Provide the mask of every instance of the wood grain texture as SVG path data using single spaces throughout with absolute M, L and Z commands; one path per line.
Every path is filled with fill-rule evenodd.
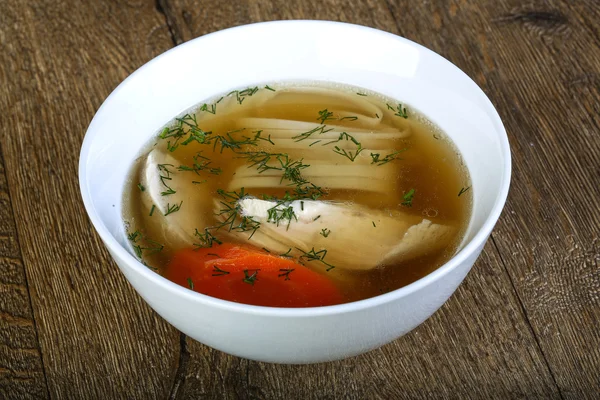
M 167 398 L 172 386 L 178 361 L 179 334 L 154 314 L 134 292 L 110 258 L 92 228 L 81 203 L 77 175 L 78 154 L 85 129 L 101 102 L 117 84 L 142 63 L 171 46 L 164 18 L 155 8 L 153 1 L 119 2 L 40 1 L 25 3 L 17 0 L 3 2 L 0 18 L 0 101 L 0 142 L 5 158 L 6 171 L 39 338 L 50 397 L 59 399 Z M 1 374 L 16 374 L 9 384 L 15 387 L 19 380 L 36 379 L 41 369 L 32 333 L 27 337 L 13 329 L 1 343 L 11 352 L 10 341 L 19 340 L 9 358 L 10 370 Z M 15 323 L 31 330 L 30 313 L 15 316 Z M 32 386 L 30 393 L 44 395 L 47 391 Z M 23 292 L 22 275 L 21 280 L 13 283 L 15 290 Z M 11 275 L 3 270 L 17 267 L 1 264 L 3 269 L 2 280 Z M 17 389 L 10 388 L 8 399 L 19 396 Z M 14 364 L 18 356 L 24 359 L 21 365 Z
M 375 352 L 342 362 L 309 366 L 281 366 L 252 362 L 225 355 L 188 340 L 189 360 L 188 371 L 180 393 L 183 399 L 209 396 L 231 398 L 247 396 L 257 398 L 408 398 L 469 397 L 474 393 L 483 398 L 502 398 L 561 397 L 557 387 L 533 333 L 525 317 L 509 276 L 492 244 L 488 244 L 481 260 L 453 298 L 442 310 L 413 333 Z M 175 36 L 179 42 L 226 27 L 267 20 L 284 19 L 327 19 L 364 24 L 403 35 L 435 48 L 467 70 L 484 82 L 482 63 L 494 64 L 487 54 L 483 22 L 473 30 L 466 20 L 444 33 L 444 18 L 449 14 L 457 15 L 461 3 L 435 2 L 404 2 L 396 4 L 386 2 L 300 1 L 294 3 L 258 1 L 239 2 L 226 6 L 221 5 L 217 15 L 207 11 L 217 9 L 208 4 L 204 7 L 196 7 L 194 2 L 186 0 L 172 0 L 164 9 Z
M 6 177 L 3 157 L 0 151 L 0 242 L 0 308 L 0 398 L 27 399 L 48 398 L 47 387 L 43 369 L 42 357 L 39 346 L 35 322 L 33 317 L 25 272 L 20 254 Z
M 525 4 L 519 1 L 506 0 L 497 2 L 430 2 L 426 11 L 420 12 L 403 2 L 390 5 L 402 34 L 427 46 L 448 58 L 471 76 L 488 94 L 500 112 L 509 134 L 513 156 L 513 182 L 505 212 L 492 236 L 526 312 L 527 321 L 531 325 L 563 398 L 596 398 L 600 393 L 600 218 L 600 55 L 598 22 L 600 18 L 600 4 L 596 1 L 536 1 Z

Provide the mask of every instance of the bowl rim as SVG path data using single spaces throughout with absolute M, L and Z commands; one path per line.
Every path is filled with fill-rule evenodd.
M 155 284 L 163 287 L 174 295 L 217 308 L 247 314 L 280 317 L 302 317 L 335 315 L 367 309 L 388 303 L 411 294 L 437 281 L 466 261 L 479 247 L 484 245 L 500 216 L 507 198 L 511 179 L 511 153 L 507 133 L 498 112 L 486 94 L 470 77 L 454 64 L 439 54 L 415 42 L 395 34 L 366 26 L 341 22 L 318 20 L 279 20 L 242 25 L 213 32 L 196 38 L 174 47 L 155 57 L 135 70 L 112 91 L 96 112 L 86 131 L 81 147 L 78 172 L 80 190 L 85 209 L 95 229 L 108 249 L 113 252 L 133 270 Z M 402 42 L 422 52 L 428 53 L 464 76 L 483 97 L 486 108 L 498 134 L 504 165 L 504 169 L 502 173 L 500 189 L 490 212 L 481 227 L 470 241 L 446 263 L 423 277 L 407 285 L 393 291 L 362 300 L 330 306 L 295 308 L 282 308 L 251 305 L 219 299 L 190 290 L 174 283 L 148 268 L 123 247 L 108 230 L 96 210 L 88 190 L 87 175 L 87 162 L 92 141 L 101 131 L 95 127 L 102 109 L 141 71 L 149 67 L 160 59 L 182 51 L 200 41 L 213 40 L 225 32 L 238 31 L 241 36 L 245 30 L 283 25 L 308 25 L 330 25 L 338 29 L 361 29 L 367 32 Z

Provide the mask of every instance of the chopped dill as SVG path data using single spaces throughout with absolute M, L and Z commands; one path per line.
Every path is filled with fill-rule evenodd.
M 358 117 L 354 116 L 345 116 L 347 117 L 343 117 L 339 119 L 340 121 L 345 120 L 355 121 L 358 120 Z
M 205 103 L 200 107 L 199 111 L 202 111 L 210 113 L 214 115 L 215 113 L 216 115 L 216 104 L 211 104 L 210 107 Z
M 205 180 L 199 181 L 192 181 L 192 184 L 201 184 L 207 182 L 206 178 Z
M 200 233 L 196 228 L 194 235 L 198 238 L 200 243 L 194 243 L 192 244 L 198 248 L 208 248 L 212 247 L 214 243 L 221 244 L 223 243 L 211 233 L 210 234 L 209 228 L 205 228 L 204 233 Z
M 292 250 L 292 248 L 289 248 L 287 252 L 284 253 L 279 255 L 279 256 L 284 257 L 291 258 L 292 256 L 290 254 Z
M 199 175 L 201 171 L 206 171 L 211 174 L 216 175 L 221 174 L 222 170 L 221 168 L 217 168 L 209 167 L 211 163 L 210 159 L 201 155 L 201 152 L 199 152 L 193 156 L 193 162 L 192 166 L 180 165 L 177 169 L 180 171 L 192 171 Z
M 327 129 L 325 125 L 322 125 L 315 128 L 292 137 L 293 140 L 297 142 L 307 139 L 310 137 L 314 134 L 323 134 L 333 130 L 333 128 L 331 128 Z
M 388 109 L 389 109 L 395 112 L 394 115 L 400 117 L 407 119 L 408 117 L 407 109 L 400 103 L 399 102 L 396 108 L 395 108 L 386 103 Z
M 374 221 L 372 221 L 373 228 L 374 227 L 376 227 L 376 225 Z
M 325 110 L 318 111 L 319 116 L 315 119 L 319 120 L 323 125 L 326 122 L 324 121 L 330 120 L 337 119 L 333 117 L 333 112 L 329 112 L 327 109 L 323 109 Z
M 345 132 L 341 132 L 339 135 L 337 140 L 333 140 L 326 143 L 322 144 L 322 146 L 325 146 L 330 144 L 339 142 L 343 140 L 349 140 L 353 142 L 354 144 L 359 145 L 360 145 L 360 142 L 359 142 L 351 135 Z
M 250 138 L 245 136 L 240 140 L 236 139 L 231 136 L 232 133 L 234 133 L 244 130 L 242 129 L 238 130 L 226 132 L 225 136 L 221 135 L 215 136 L 210 137 L 207 143 L 213 143 L 213 152 L 217 145 L 221 145 L 220 152 L 221 154 L 225 148 L 230 149 L 233 151 L 241 149 L 241 145 L 257 145 L 257 139 Z
M 367 96 L 367 94 L 358 92 L 356 94 L 360 96 Z
M 263 131 L 261 130 L 257 130 L 259 131 L 254 131 L 255 134 L 254 141 L 261 140 L 268 142 L 273 145 L 275 145 L 275 144 L 271 139 L 271 135 L 270 135 L 266 138 L 262 137 L 261 134 Z
M 381 154 L 377 153 L 370 153 L 372 160 L 371 164 L 375 164 L 378 166 L 384 165 L 385 164 L 396 159 L 401 159 L 397 156 L 402 152 L 407 150 L 406 148 L 401 150 L 393 152 L 387 155 L 383 158 L 381 158 Z
M 177 193 L 164 181 L 168 181 L 172 180 L 171 175 L 172 171 L 168 168 L 171 167 L 175 167 L 171 164 L 157 164 L 157 168 L 159 172 L 159 176 L 161 183 L 167 190 L 161 193 L 162 196 Z
M 320 217 L 321 219 L 321 215 L 319 215 L 313 219 L 313 222 L 319 219 Z
M 257 269 L 251 274 L 249 274 L 249 270 L 245 268 L 244 273 L 244 277 L 243 282 L 251 285 L 255 285 L 254 284 L 257 279 L 258 272 L 261 270 Z
M 238 203 L 239 200 L 247 196 L 242 187 L 239 193 L 234 191 L 230 192 L 227 192 L 222 189 L 217 189 L 217 193 L 221 196 L 222 200 L 218 202 L 223 207 L 215 214 L 224 220 L 224 221 L 215 227 L 217 230 L 223 227 L 227 228 L 229 232 L 233 231 L 242 232 L 252 231 L 248 239 L 252 237 L 256 231 L 260 226 L 260 222 L 256 221 L 250 216 L 243 216 L 241 212 L 241 207 Z
M 470 186 L 466 187 L 465 189 L 465 187 L 461 188 L 461 189 L 458 195 L 459 197 L 466 192 L 472 187 Z
M 194 290 L 194 284 L 191 278 L 189 277 L 188 276 L 187 281 L 188 285 L 191 290 Z
M 271 253 L 271 251 L 264 247 L 262 247 L 262 251 L 263 250 L 268 253 Z
M 299 261 L 305 260 L 310 262 L 311 261 L 318 261 L 322 263 L 327 266 L 326 272 L 336 267 L 323 260 L 327 254 L 327 250 L 323 249 L 319 251 L 315 251 L 314 247 L 308 252 L 306 252 L 298 248 L 295 248 L 303 254 L 299 257 Z
M 173 194 L 177 193 L 176 192 L 176 191 L 169 187 L 166 191 L 161 192 L 161 195 L 164 196 L 165 196 Z
M 363 150 L 361 143 L 357 141 L 354 137 L 346 132 L 341 132 L 338 137 L 338 139 L 330 141 L 321 145 L 324 146 L 331 144 L 336 143 L 344 140 L 353 142 L 357 146 L 356 151 L 347 151 L 346 149 L 342 149 L 338 146 L 335 146 L 333 151 L 337 154 L 339 154 L 347 158 L 353 162 L 356 158 Z
M 151 255 L 161 251 L 164 249 L 164 245 L 161 244 L 145 236 L 137 229 L 135 232 L 127 234 L 127 239 L 132 242 L 132 247 L 137 257 L 141 259 L 144 251 L 148 251 L 147 255 Z
M 296 222 L 298 219 L 296 215 L 292 206 L 288 206 L 281 208 L 279 203 L 277 205 L 267 210 L 268 217 L 267 222 L 273 223 L 279 226 L 282 221 L 285 222 L 287 221 L 287 228 L 288 230 L 293 218 Z
M 222 276 L 227 275 L 231 272 L 222 269 L 218 267 L 215 265 L 213 265 L 212 277 L 213 276 Z
M 219 258 L 220 258 L 222 257 L 215 253 L 207 253 L 207 255 L 212 256 Z
M 241 105 L 246 98 L 249 97 L 253 96 L 259 89 L 257 86 L 256 87 L 244 89 L 245 90 L 235 90 L 227 94 L 227 96 L 232 96 L 230 95 L 235 94 L 237 102 Z
M 318 143 L 322 141 L 323 140 L 317 140 L 315 141 L 309 145 L 309 147 L 313 146 L 313 145 Z
M 434 139 L 439 140 L 441 139 L 441 136 L 434 133 L 433 136 Z
M 132 245 L 132 247 L 133 247 L 137 257 L 141 259 L 142 255 L 142 250 L 141 246 L 137 245 Z
M 141 232 L 138 230 L 136 230 L 136 231 L 127 235 L 128 239 L 134 243 L 136 243 L 142 236 Z
M 401 203 L 403 206 L 412 207 L 412 203 L 415 192 L 415 189 L 410 189 L 408 192 L 403 195 L 403 200 L 405 200 Z
M 140 183 L 138 183 L 137 186 L 140 190 L 142 192 L 146 191 L 145 190 L 145 187 Z
M 264 89 L 266 89 L 272 91 L 276 91 L 276 90 L 272 88 L 268 85 L 265 85 Z
M 279 269 L 280 273 L 279 272 L 278 277 L 284 277 L 284 279 L 285 281 L 290 280 L 290 276 L 289 278 L 290 273 L 294 271 L 296 269 L 292 268 L 288 268 L 286 269 Z
M 180 210 L 180 209 L 183 202 L 182 200 L 179 204 L 176 204 L 170 205 L 170 203 L 167 203 L 167 212 L 163 215 L 167 216 Z
M 150 211 L 149 216 L 152 216 L 154 212 L 155 208 L 155 205 L 153 204 Z
M 331 232 L 332 231 L 326 228 L 323 228 L 320 233 L 322 236 L 326 238 L 330 235 Z
M 359 143 L 357 148 L 355 152 L 349 151 L 344 150 L 346 149 L 341 149 L 337 146 L 335 146 L 333 151 L 337 154 L 339 154 L 347 158 L 351 161 L 352 161 L 353 163 L 357 156 L 361 153 L 363 149 L 360 143 Z

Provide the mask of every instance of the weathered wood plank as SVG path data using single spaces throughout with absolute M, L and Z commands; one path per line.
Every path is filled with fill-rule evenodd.
M 248 0 L 233 2 L 226 4 L 218 0 L 205 0 L 202 4 L 189 0 L 160 0 L 172 30 L 177 41 L 182 42 L 215 31 L 250 23 L 274 20 L 305 19 L 332 20 L 359 24 L 385 30 L 393 29 L 394 21 L 388 10 L 385 2 L 380 0 L 368 0 L 358 3 L 347 0 L 332 0 L 314 1 L 306 0 L 291 2 L 286 2 L 282 0 L 272 1 L 252 1 Z
M 567 398 L 597 398 L 600 388 L 600 273 L 598 266 L 600 256 L 600 201 L 598 196 L 600 184 L 600 53 L 598 23 L 600 19 L 600 4 L 596 1 L 546 1 L 523 4 L 519 0 L 479 2 L 429 3 L 430 20 L 404 2 L 391 7 L 402 33 L 449 58 L 478 82 L 490 96 L 503 118 L 509 133 L 513 155 L 513 183 L 506 210 L 493 236 L 539 343 L 563 396 Z
M 33 305 L 50 396 L 56 398 L 166 398 L 171 390 L 178 361 L 179 334 L 151 311 L 126 282 L 104 249 L 86 216 L 80 198 L 77 175 L 78 154 L 86 127 L 101 102 L 118 83 L 143 62 L 172 46 L 164 18 L 156 9 L 153 1 L 130 1 L 126 3 L 109 1 L 83 2 L 62 0 L 28 2 L 4 1 L 0 15 L 0 108 L 0 143 L 4 153 L 7 176 Z M 34 394 L 34 380 L 41 369 L 33 334 L 14 331 L 3 332 L 0 377 L 10 375 L 7 399 L 20 395 L 13 387 L 30 385 Z M 32 330 L 30 312 L 16 317 L 11 324 Z M 19 335 L 31 343 L 20 357 L 17 353 L 20 345 L 11 347 Z M 26 297 L 22 281 L 2 283 Z M 0 277 L 7 280 L 12 266 L 3 267 Z M 9 367 L 4 366 L 4 352 L 8 352 Z M 14 366 L 21 356 L 22 364 Z
M 493 398 L 559 397 L 558 391 L 531 329 L 526 321 L 508 275 L 492 244 L 488 244 L 480 261 L 454 297 L 432 318 L 414 332 L 377 351 L 349 360 L 333 363 L 304 366 L 286 366 L 257 363 L 222 354 L 188 339 L 189 360 L 187 372 L 179 394 L 183 398 L 234 398 L 242 396 L 253 398 L 404 398 L 472 397 Z M 427 45 L 447 50 L 473 72 L 481 71 L 481 62 L 493 62 L 487 58 L 472 58 L 466 48 L 481 55 L 487 50 L 481 46 L 481 33 L 476 30 L 471 32 L 469 22 L 463 21 L 450 32 L 456 37 L 442 38 L 442 13 L 433 11 L 431 2 L 407 2 L 397 5 L 374 1 L 361 3 L 340 1 L 316 2 L 312 1 L 284 2 L 249 1 L 225 5 L 221 2 L 218 13 L 208 5 L 198 8 L 194 2 L 184 0 L 169 1 L 165 10 L 175 36 L 182 41 L 229 26 L 274 19 L 329 19 L 364 24 L 412 37 Z M 460 4 L 449 3 L 449 12 L 456 12 Z M 427 33 L 415 38 L 416 32 L 426 29 Z M 411 13 L 399 13 L 409 8 Z
M 35 323 L 31 307 L 26 278 L 20 254 L 4 166 L 3 156 L 0 151 L 0 239 L 3 243 L 0 247 L 0 398 L 14 398 L 24 399 L 47 398 L 48 394 Z

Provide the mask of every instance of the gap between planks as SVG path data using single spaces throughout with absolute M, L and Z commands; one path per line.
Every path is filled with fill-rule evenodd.
M 561 399 L 564 399 L 561 389 L 557 382 L 556 378 L 545 353 L 542 348 L 540 341 L 536 332 L 532 325 L 523 302 L 518 292 L 512 277 L 508 270 L 502 254 L 498 246 L 497 246 L 493 233 L 490 234 L 490 238 L 497 253 L 503 268 L 510 282 L 514 294 L 520 306 L 524 321 L 525 321 L 536 343 L 538 349 L 543 359 L 546 366 L 557 391 Z
M 10 222 L 14 228 L 14 239 L 17 245 L 18 257 L 6 257 L 9 258 L 19 260 L 23 273 L 27 295 L 28 304 L 31 311 L 31 319 L 33 326 L 33 330 L 35 334 L 35 338 L 36 348 L 39 354 L 46 395 L 47 398 L 50 399 L 50 395 L 46 370 L 43 353 L 40 345 L 39 336 L 36 319 L 36 314 L 31 297 L 28 273 L 22 255 L 22 251 L 19 239 L 18 226 L 15 219 L 15 211 L 12 203 L 11 188 L 10 182 L 8 180 L 8 176 L 4 162 L 4 153 L 2 144 L 0 142 L 0 162 L 4 166 L 3 171 L 6 182 L 6 192 L 8 196 L 8 200 L 9 214 L 11 218 Z

